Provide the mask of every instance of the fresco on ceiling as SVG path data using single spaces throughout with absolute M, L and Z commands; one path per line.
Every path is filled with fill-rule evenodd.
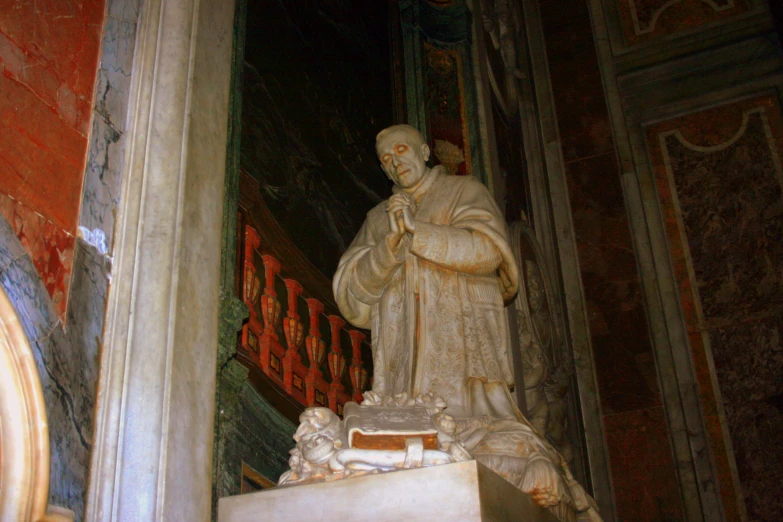
M 347 247 L 364 220 L 367 211 L 390 194 L 390 183 L 379 167 L 374 151 L 374 138 L 378 131 L 392 123 L 392 95 L 388 38 L 388 7 L 386 3 L 355 0 L 300 0 L 296 2 L 249 0 L 243 88 L 241 167 L 260 182 L 263 199 L 278 222 L 308 259 L 329 278 L 334 273 L 339 257 Z

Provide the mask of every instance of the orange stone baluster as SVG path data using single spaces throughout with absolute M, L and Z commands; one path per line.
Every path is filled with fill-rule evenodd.
M 269 255 L 263 255 L 262 259 L 265 269 L 265 285 L 263 294 L 261 296 L 261 308 L 264 325 L 264 332 L 277 342 L 278 336 L 276 332 L 279 323 L 281 312 L 281 306 L 275 288 L 274 282 L 275 278 L 281 269 L 280 263 L 273 257 Z
M 260 283 L 255 264 L 255 250 L 260 247 L 260 239 L 256 231 L 253 227 L 248 226 L 245 228 L 244 277 L 244 291 L 243 300 L 248 306 L 253 317 L 257 319 L 256 302 L 259 296 L 260 287 Z
M 361 403 L 363 399 L 363 392 L 366 384 L 367 376 L 367 372 L 363 367 L 363 362 L 361 356 L 361 348 L 362 342 L 366 339 L 366 335 L 356 330 L 349 330 L 348 332 L 351 339 L 353 357 L 350 369 L 350 374 L 353 390 L 352 400 L 357 403 Z
M 290 394 L 293 394 L 293 371 L 296 364 L 301 362 L 299 351 L 304 335 L 304 330 L 298 312 L 297 300 L 303 291 L 302 287 L 298 281 L 291 279 L 284 280 L 288 295 L 288 309 L 283 324 L 287 347 L 284 358 L 284 382 L 286 391 Z
M 243 278 L 242 299 L 249 309 L 250 313 L 250 320 L 242 327 L 242 345 L 250 357 L 257 365 L 261 366 L 260 339 L 261 331 L 257 305 L 261 286 L 255 263 L 255 250 L 260 247 L 260 239 L 254 227 L 245 226 L 245 245 L 243 253 Z
M 310 317 L 310 323 L 309 334 L 306 339 L 306 347 L 310 365 L 308 371 L 306 380 L 307 400 L 309 406 L 325 406 L 325 404 L 316 404 L 316 390 L 319 384 L 325 385 L 325 382 L 318 382 L 323 380 L 323 374 L 320 369 L 326 350 L 325 343 L 322 338 L 319 321 L 320 316 L 323 312 L 324 308 L 323 304 L 318 300 L 313 298 L 306 299 Z
M 279 323 L 281 312 L 281 305 L 279 301 L 275 290 L 274 281 L 281 268 L 280 263 L 273 257 L 269 255 L 262 255 L 262 261 L 264 266 L 265 278 L 265 284 L 263 293 L 260 297 L 260 307 L 262 315 L 264 329 L 260 342 L 260 359 L 261 367 L 265 374 L 269 375 L 274 371 L 270 367 L 271 349 L 271 345 L 278 342 L 277 327 Z M 250 305 L 252 315 L 254 313 L 255 306 Z
M 345 357 L 343 356 L 340 338 L 340 334 L 342 329 L 346 323 L 343 319 L 335 315 L 327 316 L 331 326 L 331 348 L 328 357 L 328 363 L 331 376 L 331 381 L 328 394 L 329 400 L 329 407 L 337 413 L 338 395 L 344 392 L 344 387 L 341 381 L 346 364 Z

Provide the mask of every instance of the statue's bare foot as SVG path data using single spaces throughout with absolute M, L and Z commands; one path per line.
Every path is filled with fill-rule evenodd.
M 522 491 L 532 496 L 535 501 L 539 506 L 546 507 L 551 507 L 557 505 L 562 501 L 563 493 L 561 485 L 562 481 L 556 468 L 548 459 L 540 456 L 530 458 L 521 486 Z

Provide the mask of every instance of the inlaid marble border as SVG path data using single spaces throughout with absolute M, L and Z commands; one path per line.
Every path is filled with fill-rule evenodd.
M 602 517 L 608 522 L 617 520 L 617 510 L 612 482 L 605 428 L 601 408 L 587 306 L 581 277 L 563 153 L 540 9 L 538 0 L 522 0 L 527 52 L 520 54 L 530 72 L 529 81 L 523 81 L 520 103 L 525 141 L 525 153 L 529 163 L 530 184 L 534 203 L 533 212 L 537 236 L 543 246 L 544 254 L 551 266 L 560 268 L 556 291 L 564 296 L 562 316 L 573 353 L 585 447 L 586 473 L 590 478 L 593 496 L 598 504 Z
M 765 0 L 729 0 L 732 5 L 721 5 L 713 0 L 714 6 L 706 0 L 675 0 L 657 8 L 654 24 L 645 24 L 644 20 L 639 20 L 635 0 L 600 0 L 603 22 L 607 27 L 607 34 L 612 52 L 616 59 L 616 66 L 620 72 L 631 71 L 677 57 L 738 41 L 763 31 L 774 31 L 774 26 L 770 18 Z M 708 9 L 712 16 L 706 19 L 694 20 L 687 19 L 688 10 L 698 9 L 703 6 L 702 10 Z M 670 10 L 686 11 L 674 19 L 681 19 L 679 25 L 666 29 L 665 20 L 671 15 Z
M 690 150 L 707 154 L 722 151 L 737 143 L 745 134 L 752 116 L 758 115 L 762 124 L 779 184 L 783 190 L 783 172 L 779 152 L 780 145 L 776 140 L 770 124 L 767 110 L 777 106 L 776 95 L 728 102 L 717 109 L 729 109 L 739 106 L 742 110 L 742 120 L 737 131 L 721 142 L 713 145 L 699 145 L 686 138 L 681 130 L 689 118 L 705 113 L 706 108 L 647 126 L 648 145 L 654 170 L 659 160 L 662 164 L 663 172 L 656 168 L 658 178 L 663 185 L 658 188 L 664 218 L 675 219 L 676 228 L 667 227 L 668 239 L 672 246 L 675 280 L 680 281 L 679 292 L 686 327 L 702 403 L 711 453 L 714 460 L 725 512 L 728 518 L 745 517 L 745 505 L 740 481 L 712 352 L 709 330 L 723 325 L 708 323 L 705 317 L 681 208 L 666 140 L 671 137 Z
M 642 28 L 639 18 L 637 5 L 635 0 L 627 0 L 629 6 L 635 34 L 638 36 L 654 32 L 657 24 L 662 14 L 672 6 L 685 3 L 684 0 L 671 0 L 656 9 L 653 13 L 646 27 Z M 717 13 L 731 9 L 736 6 L 734 0 L 727 0 L 725 5 L 719 5 L 713 0 L 697 0 L 709 6 Z

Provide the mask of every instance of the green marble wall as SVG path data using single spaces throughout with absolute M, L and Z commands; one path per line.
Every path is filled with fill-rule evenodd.
M 339 259 L 363 222 L 367 211 L 391 194 L 391 184 L 380 168 L 374 149 L 376 133 L 393 123 L 387 2 L 359 0 L 300 0 L 288 2 L 267 2 L 248 0 L 242 95 L 240 167 L 259 182 L 262 199 L 278 223 L 308 260 L 328 278 L 334 273 Z
M 213 520 L 217 520 L 214 509 L 219 498 L 240 494 L 243 462 L 269 480 L 276 482 L 281 474 L 288 469 L 289 450 L 294 446 L 293 435 L 297 426 L 273 407 L 255 388 L 249 381 L 247 368 L 235 360 L 231 360 L 219 375 L 218 390 L 218 404 L 215 431 L 215 467 L 213 471 Z

